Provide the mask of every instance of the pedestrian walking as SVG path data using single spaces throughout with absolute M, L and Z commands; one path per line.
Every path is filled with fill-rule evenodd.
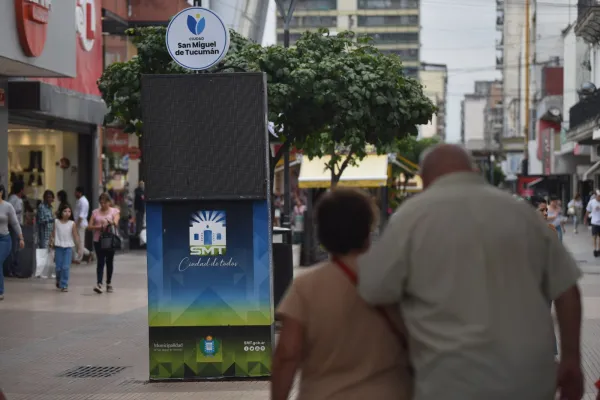
M 586 208 L 585 220 L 587 221 L 590 216 L 590 223 L 592 231 L 594 251 L 593 252 L 594 257 L 600 256 L 600 190 L 596 190 L 596 196 L 591 199 L 588 204 Z
M 559 199 L 555 196 L 551 196 L 549 204 L 547 210 L 547 221 L 553 225 L 556 229 L 557 234 L 560 241 L 562 242 L 564 230 L 563 229 L 563 219 L 562 210 L 559 204 Z
M 41 249 L 48 249 L 49 242 L 53 229 L 54 220 L 55 220 L 53 212 L 52 205 L 55 199 L 54 193 L 50 190 L 46 190 L 43 195 L 43 200 L 37 208 L 36 222 L 38 231 L 38 247 Z
M 24 183 L 19 181 L 13 184 L 11 193 L 7 201 L 12 205 L 15 211 L 17 219 L 21 228 L 20 232 L 22 232 L 24 212 L 25 213 L 23 200 L 24 194 Z M 19 269 L 19 233 L 9 225 L 9 229 L 12 245 L 12 250 L 10 256 L 10 262 L 7 266 L 7 276 L 18 276 L 20 272 Z
M 113 292 L 112 279 L 114 268 L 114 260 L 115 250 L 103 249 L 100 242 L 101 233 L 112 227 L 117 227 L 120 219 L 119 209 L 112 207 L 111 197 L 106 193 L 102 193 L 99 197 L 100 206 L 93 211 L 89 221 L 88 228 L 93 231 L 94 248 L 97 259 L 97 283 L 93 290 L 99 294 L 103 293 L 103 285 L 104 268 L 106 265 L 106 291 L 110 293 Z
M 136 234 L 139 235 L 142 230 L 144 225 L 145 207 L 145 184 L 143 180 L 139 180 L 138 187 L 134 191 L 134 205 L 136 228 Z
M 69 206 L 70 209 L 70 204 L 68 201 L 68 196 L 66 191 L 62 190 L 60 190 L 57 194 L 57 198 L 59 202 L 58 209 L 57 207 L 56 217 L 57 219 L 61 219 L 61 209 L 64 209 L 65 206 Z M 71 218 L 73 218 L 73 216 L 71 213 Z
M 384 233 L 365 256 L 359 260 L 359 293 L 371 305 L 399 304 L 408 332 L 411 360 L 416 371 L 414 400 L 529 400 L 554 399 L 558 389 L 561 399 L 578 400 L 584 395 L 580 353 L 581 301 L 577 283 L 581 273 L 572 257 L 532 207 L 489 185 L 473 169 L 473 160 L 461 147 L 442 143 L 425 152 L 420 168 L 425 190 L 418 197 L 406 201 L 391 218 Z M 560 332 L 560 363 L 557 369 L 554 353 L 555 342 L 553 321 L 549 304 L 554 301 Z
M 51 247 L 54 247 L 55 251 L 56 277 L 56 287 L 63 292 L 68 292 L 68 288 L 70 272 L 70 268 L 73 254 L 73 248 L 81 249 L 79 236 L 75 222 L 73 220 L 71 207 L 64 201 L 60 206 L 58 213 L 60 217 L 55 220 L 54 227 L 50 241 Z
M 75 196 L 76 200 L 74 214 L 74 218 L 81 244 L 81 252 L 77 253 L 77 258 L 74 260 L 77 265 L 82 261 L 83 257 L 88 257 L 88 263 L 93 262 L 93 253 L 85 247 L 85 243 L 86 231 L 88 226 L 89 210 L 89 202 L 85 195 L 84 188 L 80 186 L 75 189 Z
M 13 206 L 9 202 L 5 201 L 6 195 L 6 190 L 4 186 L 0 184 L 0 265 L 3 265 L 5 261 L 12 251 L 12 242 L 9 230 L 9 225 L 16 232 L 19 242 L 19 248 L 24 248 L 24 242 L 20 224 L 18 220 Z M 0 272 L 0 300 L 4 300 L 4 274 Z
M 583 216 L 583 204 L 580 193 L 576 193 L 573 199 L 568 203 L 568 207 L 567 214 L 572 217 L 574 229 L 574 233 L 577 234 L 578 230 L 579 219 Z
M 323 195 L 316 207 L 317 234 L 320 242 L 329 253 L 332 259 L 313 268 L 307 273 L 295 278 L 277 309 L 277 314 L 282 326 L 273 361 L 271 384 L 272 400 L 287 400 L 296 374 L 301 369 L 298 400 L 361 400 L 369 398 L 379 400 L 407 400 L 411 398 L 412 379 L 409 368 L 407 351 L 402 343 L 405 339 L 403 324 L 396 313 L 384 308 L 371 308 L 359 297 L 356 288 L 357 257 L 370 247 L 370 235 L 376 224 L 377 215 L 373 204 L 367 195 L 352 189 L 338 188 Z

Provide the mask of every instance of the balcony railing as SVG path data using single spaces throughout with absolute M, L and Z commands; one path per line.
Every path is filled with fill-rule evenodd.
M 581 36 L 587 43 L 595 43 L 600 41 L 600 26 L 596 23 L 600 17 L 600 0 L 578 0 L 577 6 L 578 10 L 577 15 L 577 22 L 575 26 L 575 32 L 577 36 Z
M 595 93 L 581 100 L 572 107 L 570 108 L 569 113 L 570 130 L 572 130 L 583 124 L 600 116 L 600 91 L 596 91 Z

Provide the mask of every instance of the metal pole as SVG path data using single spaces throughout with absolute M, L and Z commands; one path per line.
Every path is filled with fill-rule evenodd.
M 523 174 L 528 174 L 528 152 L 529 132 L 531 124 L 530 117 L 530 41 L 531 43 L 530 34 L 530 0 L 525 0 L 525 84 L 524 82 L 525 90 L 525 109 L 524 142 L 524 154 L 523 165 L 524 169 Z
M 288 143 L 288 147 L 284 150 L 283 158 L 284 166 L 284 206 L 282 220 L 282 227 L 287 228 L 291 228 L 291 190 L 290 167 L 290 146 Z M 284 0 L 276 0 L 276 5 L 280 14 L 284 21 L 284 47 L 287 48 L 290 46 L 290 25 L 294 12 L 297 0 L 291 0 L 291 1 L 286 12 L 283 3 Z

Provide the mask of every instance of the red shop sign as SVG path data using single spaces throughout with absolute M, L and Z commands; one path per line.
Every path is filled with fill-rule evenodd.
M 76 78 L 42 78 L 41 81 L 70 90 L 99 97 L 100 93 L 97 86 L 97 82 L 101 75 L 103 70 L 102 22 L 101 5 L 101 0 L 77 0 L 75 3 L 75 15 L 77 39 L 75 44 L 77 61 Z
M 15 0 L 15 7 L 16 21 L 20 43 L 24 53 L 29 57 L 39 57 L 43 52 L 47 36 L 48 23 L 51 11 L 52 0 Z
M 106 145 L 110 152 L 124 154 L 128 152 L 129 144 L 129 134 L 123 132 L 122 130 L 113 128 L 107 128 L 105 131 L 105 135 Z
M 130 160 L 139 160 L 141 157 L 141 150 L 137 147 L 130 147 L 128 150 L 128 152 Z

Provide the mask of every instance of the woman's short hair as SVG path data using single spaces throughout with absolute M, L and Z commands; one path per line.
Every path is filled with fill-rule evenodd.
M 6 199 L 6 190 L 4 186 L 5 185 L 0 184 L 0 193 L 1 193 L 0 195 L 3 201 L 4 200 Z
M 335 188 L 321 196 L 316 206 L 316 211 L 315 215 L 318 238 L 321 244 L 329 253 L 343 255 L 356 251 L 364 250 L 368 244 L 371 232 L 377 220 L 373 201 L 368 195 L 358 190 L 347 188 Z

